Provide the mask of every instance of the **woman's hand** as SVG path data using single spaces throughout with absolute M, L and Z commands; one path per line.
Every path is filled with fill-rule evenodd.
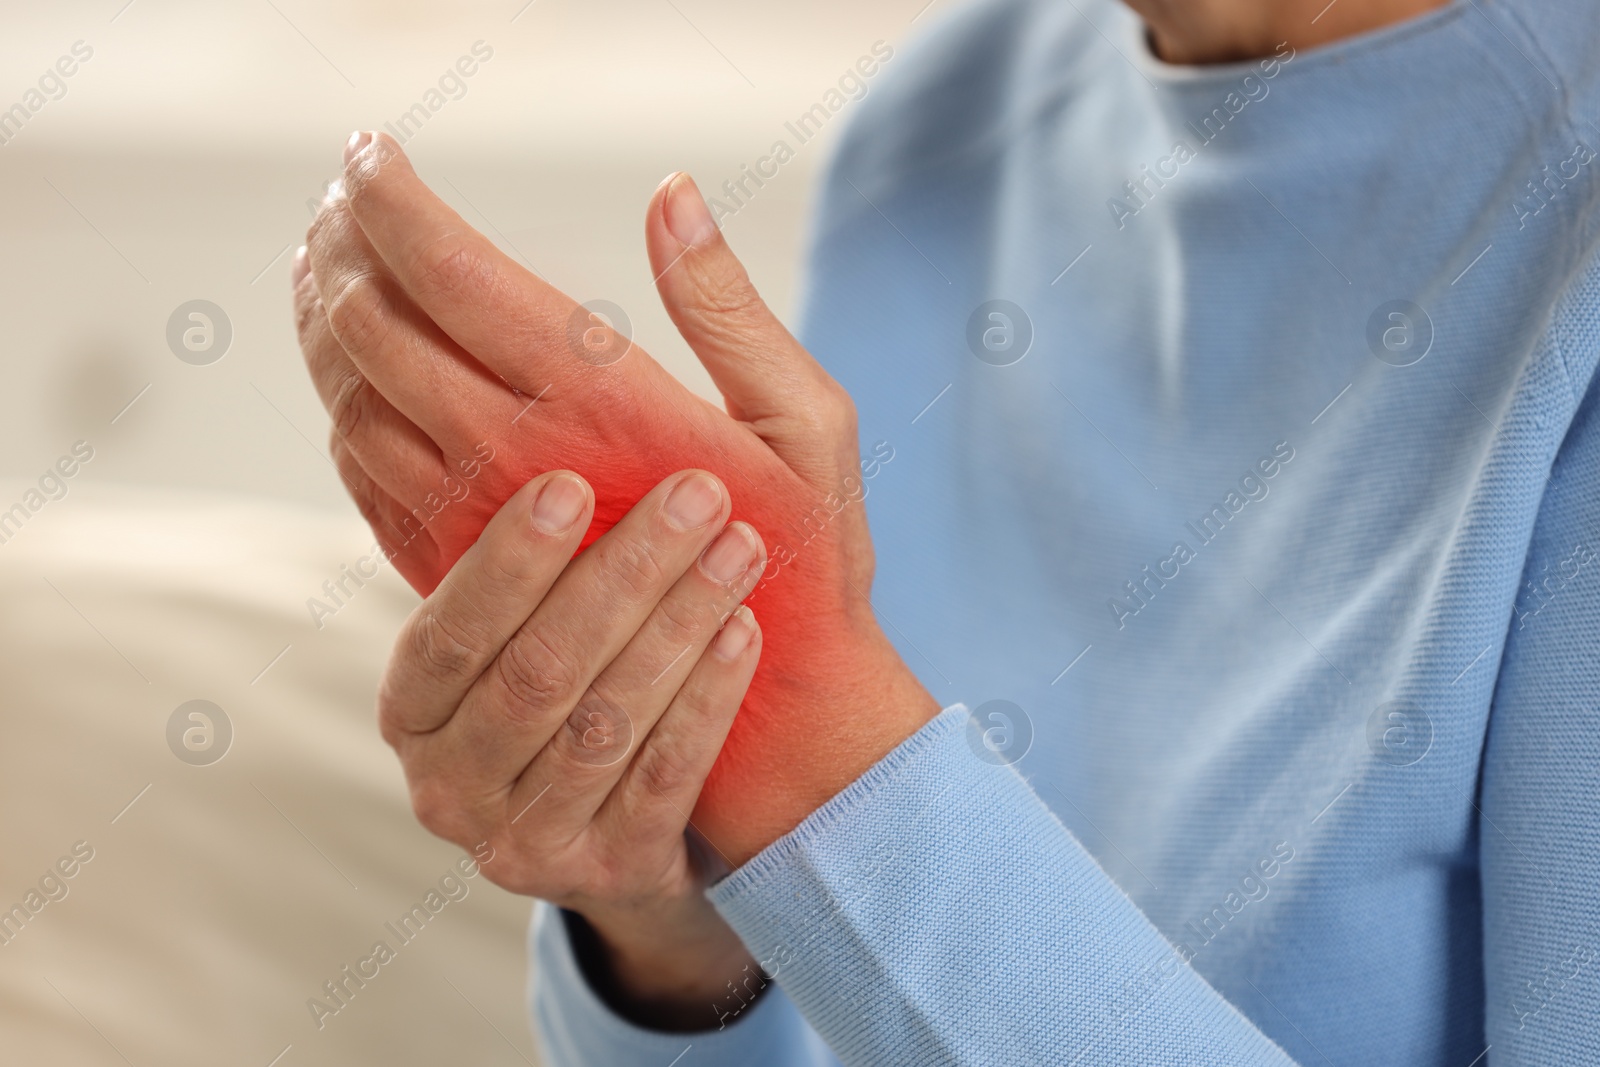
M 295 295 L 302 350 L 334 424 L 334 446 L 348 485 L 403 575 L 427 594 L 511 492 L 542 471 L 580 470 L 594 490 L 595 512 L 585 544 L 611 527 L 652 486 L 672 471 L 701 467 L 722 477 L 742 518 L 763 532 L 772 560 L 754 598 L 767 638 L 760 668 L 694 813 L 697 826 L 736 866 L 785 833 L 926 722 L 938 708 L 885 639 L 869 602 L 873 564 L 852 402 L 763 304 L 688 177 L 676 175 L 658 188 L 648 208 L 645 240 L 663 304 L 726 398 L 726 413 L 693 395 L 628 339 L 497 249 L 426 188 L 392 139 L 359 135 L 348 147 L 343 186 L 331 194 L 308 233 L 308 254 L 297 258 Z
M 417 817 L 428 829 L 472 851 L 494 850 L 482 870 L 495 884 L 582 913 L 606 947 L 609 993 L 639 1021 L 665 1028 L 709 1028 L 726 984 L 753 960 L 701 893 L 725 860 L 690 849 L 685 826 L 761 656 L 761 635 L 750 610 L 739 605 L 765 568 L 764 546 L 748 524 L 726 523 L 730 504 L 724 487 L 706 471 L 670 475 L 579 558 L 572 559 L 592 516 L 593 498 L 587 483 L 569 471 L 541 475 L 515 493 L 402 629 L 379 694 L 381 732 L 401 757 Z

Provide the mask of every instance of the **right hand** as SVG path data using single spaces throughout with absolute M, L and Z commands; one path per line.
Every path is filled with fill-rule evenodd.
M 378 703 L 382 735 L 400 754 L 417 817 L 431 831 L 482 856 L 485 877 L 512 892 L 539 897 L 587 918 L 604 948 L 602 994 L 635 1020 L 664 1029 L 706 1029 L 729 980 L 754 961 L 704 897 L 703 887 L 726 866 L 689 844 L 688 819 L 760 658 L 760 631 L 742 601 L 762 575 L 766 556 L 759 536 L 746 523 L 728 523 L 729 493 L 713 475 L 690 470 L 667 477 L 582 555 L 573 558 L 593 514 L 594 493 L 577 474 L 560 470 L 539 476 L 517 491 L 405 624 L 383 680 Z M 348 455 L 336 449 L 347 476 L 361 477 Z

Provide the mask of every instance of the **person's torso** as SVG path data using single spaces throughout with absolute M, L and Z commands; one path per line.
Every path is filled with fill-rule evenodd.
M 1592 354 L 1563 352 L 1548 336 L 1556 301 L 1588 267 L 1600 168 L 1600 129 L 1572 122 L 1572 94 L 1593 93 L 1594 64 L 1576 72 L 1507 11 L 1459 2 L 1405 26 L 1325 49 L 1187 73 L 1148 60 L 1133 15 L 1110 3 L 983 7 L 925 45 L 856 125 L 834 169 L 817 243 L 803 339 L 856 397 L 870 472 L 868 505 L 879 562 L 874 598 L 899 649 L 938 699 L 978 707 L 997 747 L 1198 969 L 1292 1052 L 1320 1044 L 1347 1062 L 1468 1062 L 1481 1048 L 1475 788 L 1494 681 L 1509 627 L 1538 624 L 1522 570 L 1549 463 L 1592 370 Z M 1287 1028 L 1282 1019 L 1319 1019 L 1317 1033 Z

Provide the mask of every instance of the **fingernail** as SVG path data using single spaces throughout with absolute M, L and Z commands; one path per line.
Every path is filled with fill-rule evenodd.
M 533 505 L 531 520 L 534 528 L 550 536 L 567 532 L 578 519 L 586 505 L 587 495 L 583 484 L 573 475 L 562 472 L 552 477 L 540 491 Z
M 744 523 L 736 522 L 726 527 L 703 553 L 700 559 L 700 565 L 703 572 L 714 581 L 723 584 L 728 584 L 747 573 L 754 563 L 757 552 L 753 531 Z
M 682 480 L 670 493 L 663 507 L 669 520 L 681 530 L 696 529 L 710 522 L 721 513 L 722 495 L 719 484 L 707 475 L 697 473 Z
M 343 153 L 343 161 L 346 165 L 364 148 L 371 143 L 372 133 L 365 131 L 357 131 L 351 134 L 345 145 Z
M 746 650 L 755 634 L 755 624 L 752 613 L 748 607 L 742 605 L 733 612 L 712 644 L 712 650 L 720 659 L 730 662 L 735 660 Z
M 291 268 L 291 281 L 293 286 L 297 286 L 310 272 L 308 251 L 306 246 L 300 246 L 294 256 Z
M 704 200 L 692 179 L 686 174 L 679 173 L 671 183 L 666 195 L 665 216 L 669 231 L 685 246 L 696 246 L 706 243 L 716 231 L 717 227 Z

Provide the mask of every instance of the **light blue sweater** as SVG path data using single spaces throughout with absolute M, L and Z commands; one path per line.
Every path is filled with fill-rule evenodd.
M 536 1011 L 555 1065 L 1108 1064 L 1480 1065 L 1600 1063 L 1600 306 L 1600 128 L 1600 8 L 1590 0 L 1461 0 L 1407 25 L 1267 62 L 1182 70 L 1152 59 L 1133 16 L 1111 0 L 1006 0 L 965 8 L 891 62 L 863 101 L 824 190 L 803 339 L 858 399 L 864 442 L 893 446 L 867 500 L 879 561 L 874 601 L 902 654 L 950 710 L 710 894 L 778 984 L 747 1009 L 730 993 L 724 1029 L 679 1036 L 637 1030 L 607 1011 L 582 981 L 560 920 L 538 925 Z

